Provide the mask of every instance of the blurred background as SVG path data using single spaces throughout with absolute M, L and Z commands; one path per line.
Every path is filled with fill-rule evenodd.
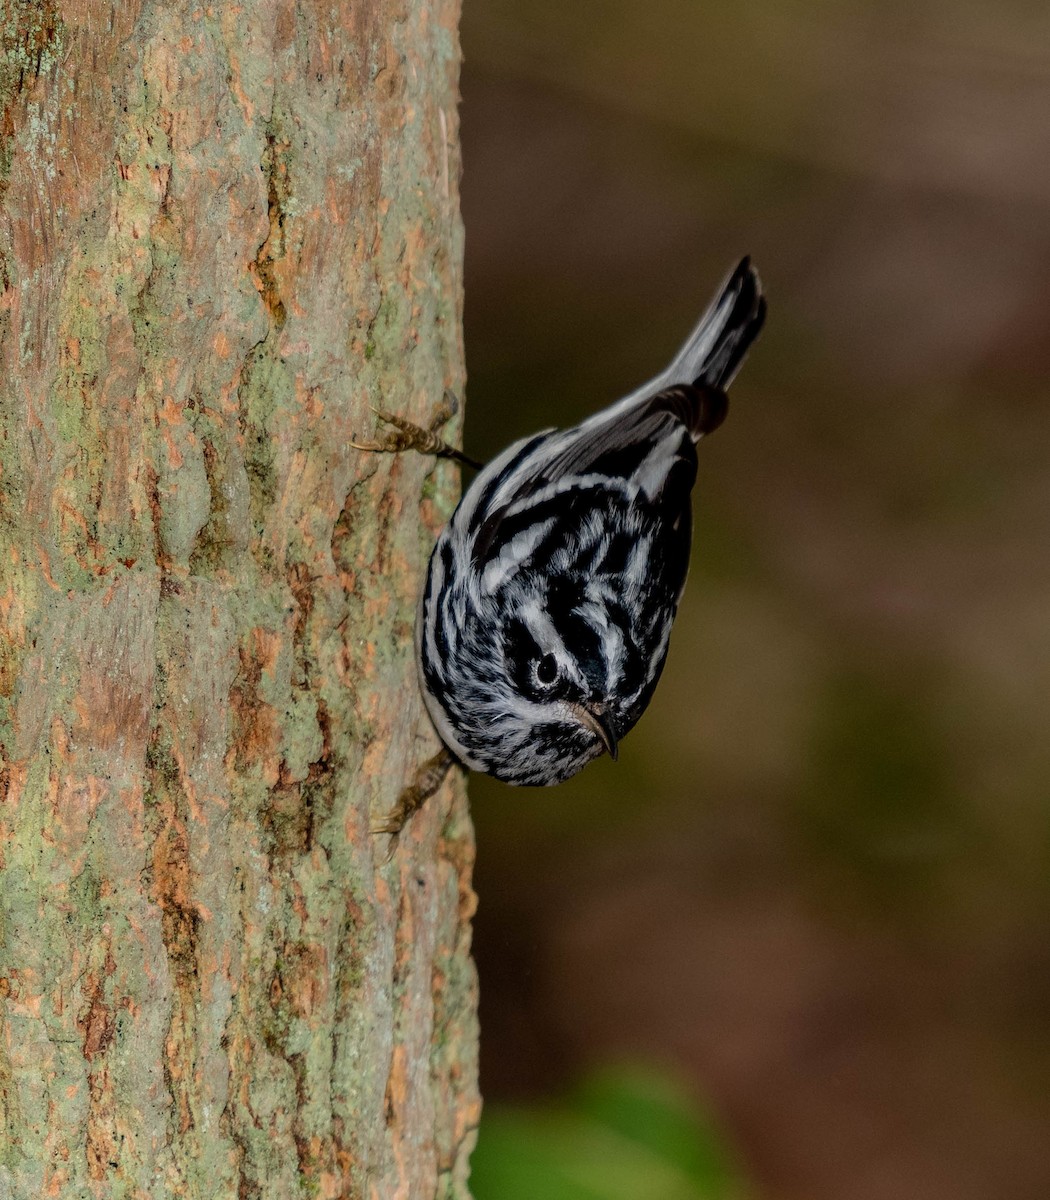
M 559 789 L 518 791 L 477 776 L 469 784 L 478 832 L 476 952 L 481 978 L 483 1120 L 474 1181 L 477 1200 L 639 1200 L 747 1196 L 762 1200 L 1046 1200 L 1050 1188 L 1050 336 L 1050 8 L 1037 0 L 467 0 L 462 24 L 468 368 L 467 449 L 483 458 L 535 428 L 571 422 L 624 393 L 663 366 L 735 259 L 749 252 L 771 298 L 768 327 L 735 385 L 727 424 L 701 447 L 693 567 L 661 689 L 615 765 L 603 759 Z

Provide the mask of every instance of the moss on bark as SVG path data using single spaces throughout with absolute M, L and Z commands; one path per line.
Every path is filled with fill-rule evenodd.
M 410 629 L 427 553 L 455 498 L 455 469 L 414 456 L 369 458 L 348 445 L 371 430 L 374 404 L 425 422 L 448 387 L 461 392 L 461 230 L 458 212 L 458 2 L 227 5 L 70 3 L 7 6 L 0 35 L 0 1140 L 0 1192 L 13 1197 L 287 1197 L 462 1196 L 477 1111 L 475 981 L 469 954 L 472 842 L 460 781 L 451 779 L 414 823 L 389 866 L 368 830 L 436 745 L 416 690 Z

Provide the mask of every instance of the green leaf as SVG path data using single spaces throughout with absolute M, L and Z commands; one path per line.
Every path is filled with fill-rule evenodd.
M 728 1200 L 744 1194 L 721 1141 L 684 1092 L 668 1080 L 652 1072 L 608 1070 L 588 1079 L 567 1104 L 540 1109 L 486 1107 L 472 1164 L 471 1188 L 476 1200 Z

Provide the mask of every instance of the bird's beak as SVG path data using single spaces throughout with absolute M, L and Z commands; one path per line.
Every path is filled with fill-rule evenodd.
M 572 710 L 581 723 L 598 737 L 604 748 L 615 762 L 618 756 L 617 740 L 612 726 L 606 714 L 601 710 L 595 707 L 588 707 L 582 704 L 573 704 Z

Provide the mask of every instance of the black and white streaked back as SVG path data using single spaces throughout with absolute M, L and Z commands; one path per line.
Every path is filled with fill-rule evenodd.
M 725 389 L 762 324 L 765 306 L 757 276 L 746 259 L 736 269 L 670 366 L 645 387 L 567 431 L 549 430 L 514 443 L 477 475 L 440 538 L 431 558 L 417 622 L 418 662 L 427 708 L 443 741 L 464 764 L 514 784 L 553 784 L 568 778 L 605 750 L 615 753 L 618 740 L 633 727 L 653 696 L 667 653 L 672 625 L 688 569 L 691 528 L 691 493 L 697 470 L 696 443 L 720 424 L 726 413 Z

